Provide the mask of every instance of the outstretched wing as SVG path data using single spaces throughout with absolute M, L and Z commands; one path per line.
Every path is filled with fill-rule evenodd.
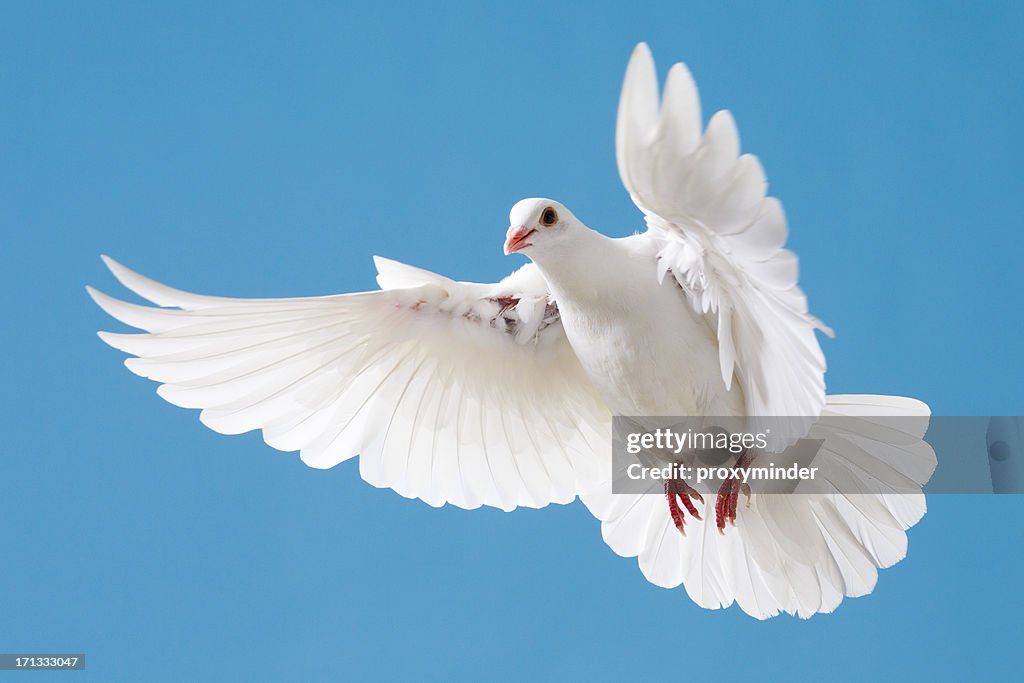
M 142 334 L 98 333 L 107 344 L 137 357 L 125 360 L 130 371 L 161 383 L 157 393 L 175 406 L 202 409 L 201 422 L 220 433 L 235 434 L 261 428 L 266 443 L 283 451 L 300 451 L 303 462 L 324 469 L 360 453 L 360 474 L 370 483 L 439 506 L 447 502 L 466 508 L 488 505 L 504 509 L 570 502 L 582 488 L 599 475 L 598 447 L 607 431 L 607 410 L 589 383 L 565 337 L 557 310 L 537 269 L 530 264 L 497 284 L 463 283 L 385 259 L 377 259 L 379 291 L 312 298 L 240 299 L 203 296 L 176 290 L 146 278 L 104 257 L 113 274 L 129 289 L 161 307 L 129 304 L 88 288 L 94 301 L 117 320 L 146 331 Z
M 818 415 L 825 403 L 824 382 L 825 361 L 813 329 L 832 332 L 807 312 L 806 297 L 797 285 L 797 258 L 783 247 L 788 233 L 780 201 L 766 196 L 765 176 L 756 156 L 740 155 L 736 127 L 728 111 L 714 114 L 702 135 L 699 97 L 690 73 L 681 62 L 671 67 L 660 107 L 656 73 L 649 49 L 642 43 L 635 50 L 627 70 L 619 106 L 617 128 L 617 158 L 620 175 L 635 204 L 644 212 L 648 230 L 644 235 L 658 245 L 658 277 L 673 276 L 696 311 L 706 315 L 717 332 L 722 376 L 728 388 L 735 375 L 742 384 L 749 414 L 783 416 Z

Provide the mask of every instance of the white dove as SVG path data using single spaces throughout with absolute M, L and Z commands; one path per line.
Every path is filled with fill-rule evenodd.
M 925 514 L 923 494 L 754 495 L 747 505 L 736 505 L 736 492 L 720 494 L 713 511 L 692 491 L 667 487 L 667 496 L 613 494 L 609 487 L 611 415 L 910 415 L 928 419 L 928 406 L 910 398 L 824 395 L 825 363 L 814 330 L 830 331 L 808 313 L 793 253 L 783 248 L 788 233 L 781 204 L 766 195 L 766 180 L 756 156 L 740 155 L 736 127 L 728 111 L 715 113 L 702 134 L 698 92 L 684 64 L 671 67 L 660 106 L 655 67 L 646 44 L 639 44 L 629 62 L 619 106 L 616 140 L 619 175 L 647 223 L 646 233 L 612 239 L 587 227 L 564 205 L 549 199 L 523 199 L 511 209 L 505 253 L 523 253 L 533 261 L 496 284 L 462 282 L 377 257 L 379 291 L 311 298 L 237 299 L 189 294 L 149 280 L 105 257 L 106 264 L 124 285 L 159 307 L 126 303 L 87 288 L 104 311 L 145 334 L 98 333 L 105 342 L 136 357 L 125 360 L 130 371 L 161 383 L 157 394 L 177 406 L 202 409 L 201 422 L 222 434 L 260 429 L 269 446 L 299 452 L 307 465 L 326 469 L 358 454 L 362 478 L 435 506 L 540 507 L 581 497 L 602 524 L 603 537 L 618 555 L 637 556 L 644 576 L 661 587 L 684 585 L 692 599 L 706 609 L 738 605 L 756 618 L 832 611 L 844 597 L 871 593 L 879 569 L 901 560 L 906 551 L 906 530 Z M 907 448 L 908 457 L 935 466 L 930 448 Z

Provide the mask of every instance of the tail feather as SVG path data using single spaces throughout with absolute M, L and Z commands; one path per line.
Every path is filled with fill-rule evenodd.
M 743 611 L 761 620 L 784 612 L 804 618 L 835 610 L 845 596 L 856 597 L 871 593 L 877 581 L 877 570 L 895 564 L 907 554 L 906 530 L 919 521 L 926 511 L 924 493 L 878 489 L 856 494 L 837 490 L 803 495 L 754 494 L 749 508 L 740 504 L 735 525 L 719 535 L 710 508 L 715 500 L 706 500 L 703 520 L 688 518 L 685 537 L 675 529 L 663 497 L 649 494 L 613 494 L 608 490 L 581 496 L 585 504 L 602 523 L 602 536 L 616 554 L 637 558 L 642 572 L 654 584 L 671 589 L 682 584 L 692 599 L 702 607 L 716 609 L 737 603 Z M 842 437 L 858 441 L 859 450 L 835 449 L 820 455 L 848 468 L 854 478 L 864 466 L 860 454 L 880 450 L 879 460 L 895 460 L 891 466 L 922 486 L 935 468 L 935 454 L 923 439 L 931 412 L 926 404 L 911 398 L 867 395 L 838 395 L 828 397 L 824 415 L 854 417 L 862 431 Z M 898 421 L 905 434 L 896 450 L 880 440 L 879 425 L 894 417 L 911 418 Z

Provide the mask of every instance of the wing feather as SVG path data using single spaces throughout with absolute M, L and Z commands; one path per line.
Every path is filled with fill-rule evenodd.
M 796 256 L 784 248 L 788 230 L 780 202 L 768 196 L 764 171 L 756 156 L 741 153 L 733 116 L 724 111 L 716 113 L 701 136 L 701 110 L 696 87 L 688 70 L 681 63 L 671 67 L 660 107 L 654 62 L 646 45 L 638 45 L 628 66 L 619 107 L 617 131 L 617 159 L 621 177 L 635 204 L 643 211 L 649 229 L 645 236 L 657 244 L 659 279 L 671 274 L 678 282 L 695 310 L 708 316 L 718 336 L 721 373 L 728 388 L 736 375 L 743 387 L 749 415 L 817 415 L 825 404 L 824 377 L 825 363 L 813 330 L 831 331 L 807 312 L 806 298 L 797 285 L 798 269 Z
M 104 342 L 135 357 L 125 360 L 130 371 L 159 382 L 158 395 L 178 406 L 201 409 L 200 421 L 215 431 L 231 435 L 260 428 L 268 445 L 283 450 L 298 450 L 307 465 L 324 469 L 360 453 L 360 474 L 369 482 L 439 506 L 447 502 L 469 509 L 489 504 L 503 509 L 569 501 L 599 473 L 598 448 L 609 416 L 568 344 L 544 280 L 531 264 L 497 284 L 465 283 L 386 259 L 375 259 L 381 291 L 294 299 L 236 299 L 187 293 L 156 282 L 104 257 L 112 273 L 127 287 L 158 307 L 123 302 L 88 287 L 95 302 L 113 317 L 145 333 L 99 333 Z
M 930 411 L 920 402 L 895 397 L 841 396 L 826 398 L 824 384 L 825 360 L 814 330 L 832 331 L 808 313 L 807 300 L 798 283 L 798 258 L 784 247 L 789 233 L 781 203 L 768 195 L 764 170 L 756 156 L 741 153 L 735 121 L 728 111 L 714 113 L 702 135 L 700 101 L 690 72 L 681 63 L 671 67 L 660 103 L 654 62 L 646 45 L 640 43 L 629 62 L 619 105 L 615 143 L 620 177 L 649 226 L 643 237 L 653 242 L 658 280 L 673 277 L 693 310 L 704 315 L 718 337 L 720 368 L 727 389 L 734 380 L 742 387 L 748 416 L 817 416 L 823 414 L 856 417 L 842 434 L 815 427 L 809 437 L 823 440 L 818 456 L 831 474 L 806 488 L 809 495 L 754 494 L 750 506 L 739 506 L 736 526 L 719 535 L 707 504 L 703 520 L 687 519 L 685 538 L 674 529 L 661 495 L 590 493 L 582 499 L 602 522 L 603 539 L 621 556 L 635 556 L 644 575 L 659 587 L 683 586 L 696 604 L 714 609 L 738 602 L 743 610 L 761 619 L 785 612 L 803 617 L 834 610 L 844 597 L 863 595 L 874 589 L 878 569 L 899 561 L 906 552 L 906 530 L 925 514 L 924 495 L 918 492 L 936 465 L 933 451 L 922 439 Z M 920 418 L 906 433 L 895 433 L 882 416 Z

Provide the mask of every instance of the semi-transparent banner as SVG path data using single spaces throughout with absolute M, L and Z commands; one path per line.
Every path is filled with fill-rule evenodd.
M 751 493 L 1005 493 L 1024 493 L 1024 416 L 875 416 L 825 415 L 818 418 L 784 417 L 615 417 L 613 423 L 613 493 L 664 493 L 666 482 L 682 482 L 703 494 L 714 494 L 728 481 L 738 482 Z

